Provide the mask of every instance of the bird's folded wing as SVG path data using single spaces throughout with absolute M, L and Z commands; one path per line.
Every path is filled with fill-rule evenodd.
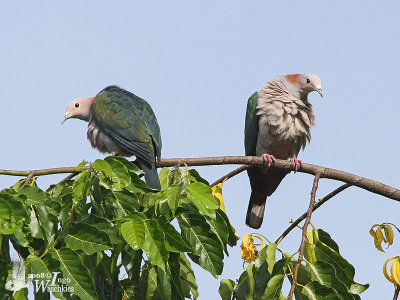
M 158 156 L 158 149 L 154 149 L 154 145 L 158 146 L 155 140 L 153 144 L 153 139 L 159 136 L 159 128 L 157 134 L 152 135 L 152 129 L 154 121 L 149 115 L 155 115 L 145 110 L 149 110 L 146 106 L 142 105 L 127 95 L 118 95 L 113 92 L 109 92 L 106 94 L 102 94 L 96 97 L 92 107 L 93 119 L 97 126 L 112 139 L 121 145 L 122 147 L 138 157 L 150 163 L 155 162 L 155 157 Z
M 245 125 L 245 154 L 248 156 L 256 156 L 256 150 L 257 140 L 259 128 L 259 117 L 257 114 L 258 97 L 258 93 L 256 92 L 249 98 L 247 106 Z

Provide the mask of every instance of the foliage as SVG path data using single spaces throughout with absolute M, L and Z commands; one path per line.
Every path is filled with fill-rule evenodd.
M 344 258 L 340 255 L 338 246 L 328 233 L 320 229 L 316 230 L 308 230 L 307 235 L 307 242 L 305 248 L 305 257 L 304 262 L 300 264 L 295 291 L 295 297 L 297 300 L 316 299 L 360 299 L 359 294 L 368 289 L 368 284 L 363 285 L 355 282 L 354 279 L 355 271 L 353 266 Z M 254 264 L 250 263 L 246 269 L 241 275 L 237 283 L 232 280 L 227 279 L 221 280 L 219 292 L 222 299 L 226 300 L 231 299 L 267 299 L 274 300 L 287 299 L 282 293 L 282 285 L 286 276 L 291 283 L 293 271 L 297 261 L 292 254 L 282 253 L 282 258 L 276 262 L 275 255 L 276 257 L 277 244 L 271 243 L 259 252 Z
M 214 198 L 207 182 L 194 169 L 185 171 L 162 169 L 160 173 L 161 191 L 150 190 L 139 177 L 141 171 L 135 165 L 120 157 L 109 157 L 104 160 L 97 160 L 91 164 L 91 168 L 80 173 L 75 180 L 70 180 L 51 186 L 44 192 L 33 182 L 23 187 L 24 180 L 20 181 L 10 188 L 0 192 L 0 294 L 9 296 L 13 293 L 2 288 L 11 280 L 12 267 L 9 242 L 25 262 L 26 282 L 30 273 L 35 286 L 37 299 L 49 299 L 49 287 L 53 296 L 62 299 L 149 299 L 171 299 L 198 298 L 198 293 L 194 273 L 187 257 L 216 277 L 222 273 L 224 253 L 228 254 L 227 247 L 236 245 L 237 239 L 226 215 Z M 27 294 L 27 287 L 13 294 L 15 299 L 24 299 Z M 45 285 L 43 293 L 40 284 Z

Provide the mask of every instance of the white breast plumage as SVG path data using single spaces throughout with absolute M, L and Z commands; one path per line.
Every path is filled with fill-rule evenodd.
M 300 149 L 305 147 L 306 143 L 311 139 L 310 127 L 315 124 L 315 117 L 313 112 L 312 105 L 308 102 L 304 102 L 288 93 L 277 81 L 266 85 L 258 92 L 259 96 L 257 110 L 257 115 L 260 117 L 259 122 L 259 133 L 257 145 L 257 155 L 268 153 L 275 155 L 279 158 L 285 159 L 292 157 L 296 157 Z

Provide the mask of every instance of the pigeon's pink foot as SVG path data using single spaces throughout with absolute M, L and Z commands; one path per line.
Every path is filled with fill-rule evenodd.
M 269 167 L 274 163 L 275 159 L 276 158 L 272 155 L 268 154 L 263 154 L 262 157 L 263 157 L 264 165 L 267 165 L 265 166 Z
M 294 170 L 296 172 L 301 168 L 303 164 L 302 161 L 296 158 L 292 158 L 290 159 L 291 165 L 291 166 Z

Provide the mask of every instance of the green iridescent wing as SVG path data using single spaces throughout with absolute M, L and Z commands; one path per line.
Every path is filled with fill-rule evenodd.
M 259 116 L 257 116 L 258 93 L 256 91 L 249 99 L 247 105 L 245 124 L 245 152 L 246 156 L 256 156 L 256 147 L 258 135 L 259 127 Z
M 159 126 L 153 110 L 147 102 L 139 97 L 129 92 L 114 86 L 110 86 L 101 91 L 95 98 L 92 108 L 93 119 L 97 126 L 113 140 L 126 150 L 141 159 L 149 163 L 154 163 L 156 159 L 160 159 L 162 146 Z

